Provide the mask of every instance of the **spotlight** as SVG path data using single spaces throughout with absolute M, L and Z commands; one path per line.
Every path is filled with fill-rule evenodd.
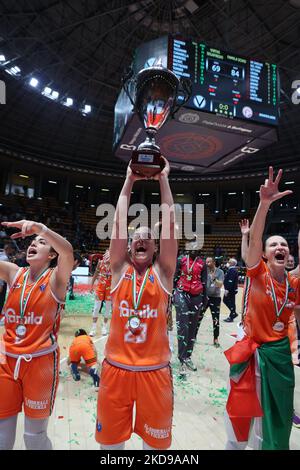
M 68 107 L 72 106 L 73 104 L 73 99 L 69 97 L 67 97 L 65 102 L 63 102 L 63 106 L 64 105 Z
M 92 110 L 91 106 L 86 104 L 82 110 L 82 114 L 85 115 L 91 112 L 91 108 Z
M 36 88 L 39 82 L 36 78 L 32 77 L 29 82 L 29 85 L 35 88 L 35 86 Z
M 42 90 L 42 94 L 48 97 L 50 97 L 52 92 L 52 89 L 49 87 L 45 87 L 43 91 Z
M 8 69 L 5 69 L 6 72 L 11 75 L 16 76 L 20 75 L 21 69 L 17 66 L 15 66 Z
M 51 89 L 50 87 L 45 87 L 43 91 L 42 92 L 43 95 L 50 99 L 54 100 L 58 98 L 59 96 L 59 92 Z

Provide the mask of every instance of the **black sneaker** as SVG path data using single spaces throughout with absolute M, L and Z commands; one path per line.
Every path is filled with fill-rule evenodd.
M 233 319 L 230 317 L 227 318 L 222 321 L 227 322 L 233 322 Z
M 239 316 L 238 315 L 236 312 L 232 317 L 232 319 L 234 319 Z
M 80 379 L 80 375 L 78 371 L 74 366 L 73 368 L 71 364 L 70 371 L 72 376 L 74 380 L 75 381 L 79 381 Z
M 197 367 L 195 366 L 190 358 L 189 358 L 185 360 L 184 363 L 189 370 L 193 371 L 197 371 Z

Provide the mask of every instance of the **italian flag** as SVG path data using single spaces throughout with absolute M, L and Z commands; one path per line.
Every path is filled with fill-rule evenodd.
M 229 440 L 247 444 L 256 449 L 269 450 L 282 450 L 289 449 L 289 439 L 291 431 L 293 411 L 294 373 L 289 342 L 288 338 L 263 344 L 259 344 L 246 336 L 225 352 L 226 357 L 230 364 L 230 391 L 226 407 L 226 415 L 225 419 Z

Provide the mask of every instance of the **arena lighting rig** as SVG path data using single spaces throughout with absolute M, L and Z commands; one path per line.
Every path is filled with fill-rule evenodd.
M 254 154 L 277 141 L 277 128 L 279 120 L 279 75 L 277 65 L 252 58 L 247 58 L 235 53 L 226 52 L 210 47 L 206 43 L 186 40 L 178 36 L 165 36 L 141 45 L 136 49 L 132 68 L 135 76 L 140 70 L 153 66 L 158 60 L 178 77 L 189 78 L 192 83 L 192 93 L 190 99 L 179 110 L 158 132 L 157 141 L 163 154 L 169 161 L 172 168 L 185 171 L 203 173 L 216 171 L 220 172 Z M 132 153 L 145 138 L 145 133 L 136 114 L 132 111 L 132 105 L 122 89 L 115 106 L 115 119 L 113 148 L 116 156 L 126 161 L 130 160 Z
M 37 77 L 31 76 L 28 80 L 28 73 L 23 78 L 22 72 L 19 66 L 15 65 L 9 68 L 6 67 L 7 62 L 6 58 L 4 54 L 0 53 L 0 67 L 3 68 L 6 73 L 14 77 L 14 78 L 24 80 L 24 82 L 46 98 L 50 99 L 64 106 L 69 107 L 73 107 L 81 112 L 82 116 L 86 116 L 92 112 L 92 107 L 90 104 L 82 103 L 78 104 L 75 106 L 73 98 L 69 97 L 65 94 L 53 89 L 47 85 L 43 84 Z

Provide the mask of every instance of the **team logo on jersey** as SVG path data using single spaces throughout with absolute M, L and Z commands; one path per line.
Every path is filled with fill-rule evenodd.
M 153 428 L 151 427 L 147 424 L 145 424 L 144 427 L 145 432 L 151 436 L 157 439 L 165 439 L 169 437 L 170 435 L 171 430 L 170 427 L 162 429 Z
M 96 423 L 97 431 L 100 432 L 102 431 L 102 425 L 100 422 L 99 423 L 97 419 L 97 425 Z
M 26 406 L 32 409 L 38 409 L 43 410 L 41 409 L 46 409 L 48 404 L 48 400 L 37 401 L 29 399 L 30 398 L 25 397 L 25 402 Z
M 11 308 L 8 308 L 4 313 L 3 311 L 7 323 L 18 323 L 16 324 L 22 323 L 21 318 L 20 316 L 16 314 L 15 310 Z M 43 317 L 35 315 L 34 312 L 29 312 L 29 314 L 24 317 L 24 324 L 27 325 L 38 325 L 42 324 Z
M 154 277 L 152 273 L 150 276 L 149 274 L 149 279 L 151 283 L 154 283 Z
M 132 275 L 128 273 L 125 273 L 124 278 L 124 279 L 131 280 L 132 280 Z
M 45 291 L 46 287 L 45 283 L 44 285 L 43 283 L 40 287 L 40 289 L 43 293 Z
M 156 309 L 151 309 L 150 305 L 148 304 L 143 306 L 141 309 L 137 310 L 133 309 L 126 300 L 122 300 L 119 305 L 120 317 L 126 317 L 137 316 L 140 318 L 157 318 L 158 316 L 158 310 Z

